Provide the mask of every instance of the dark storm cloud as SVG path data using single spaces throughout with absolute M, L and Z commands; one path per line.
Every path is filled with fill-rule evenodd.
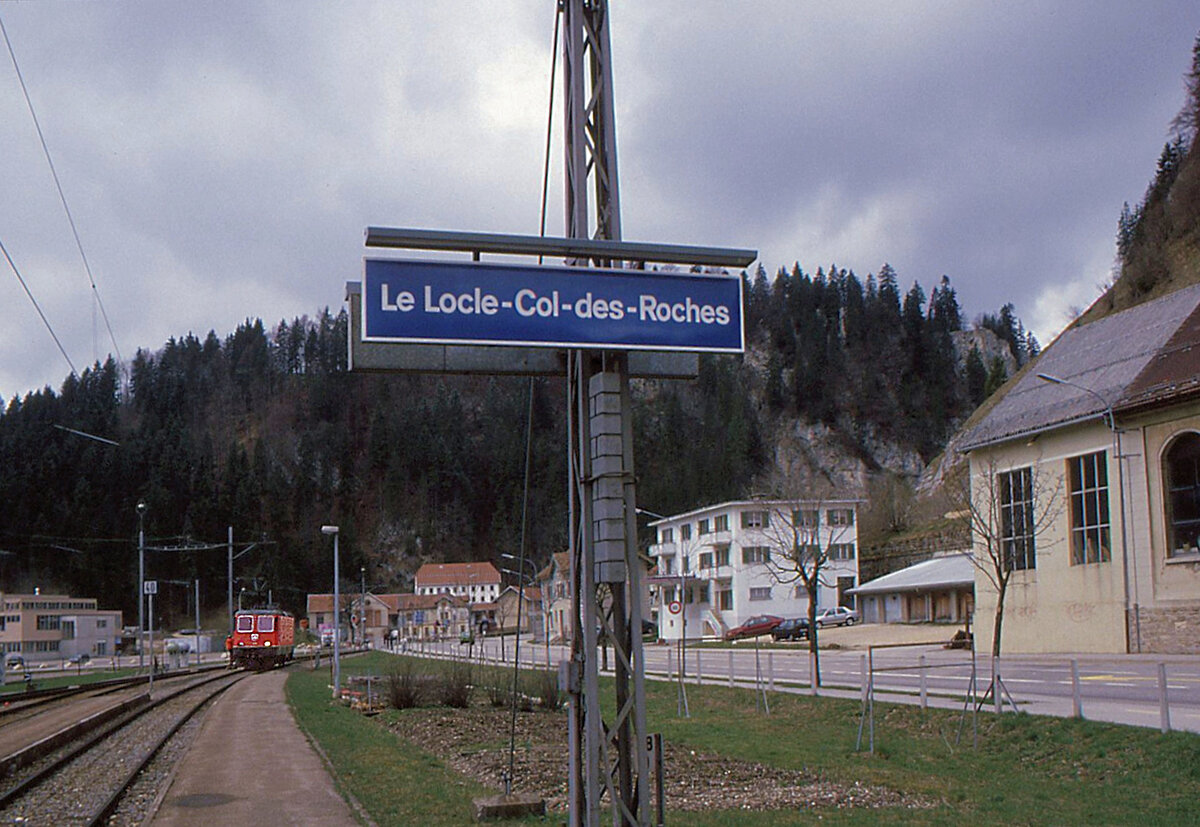
M 1140 198 L 1181 97 L 1200 16 L 1191 3 L 938 3 L 672 2 L 611 4 L 625 237 L 629 239 L 757 247 L 769 272 L 798 260 L 808 271 L 835 262 L 864 275 L 887 261 L 928 290 L 944 272 L 952 277 L 969 317 L 1010 300 L 1042 336 L 1057 329 L 1065 306 L 1089 301 L 1111 265 L 1113 229 L 1122 202 Z M 376 224 L 527 233 L 537 229 L 553 2 L 414 4 L 358 2 L 0 3 L 0 8 L 46 133 L 125 357 L 190 330 L 227 332 L 247 316 L 275 322 L 341 303 L 343 282 L 359 276 L 364 226 Z M 94 333 L 87 284 L 7 56 L 0 56 L 1 234 L 80 368 L 112 347 Z M 0 397 L 61 381 L 67 368 L 10 273 L 0 276 Z M 554 147 L 552 197 L 559 197 L 561 148 Z M 549 232 L 561 233 L 561 204 L 551 204 Z

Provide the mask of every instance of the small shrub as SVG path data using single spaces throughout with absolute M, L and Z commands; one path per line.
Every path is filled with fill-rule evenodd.
M 493 707 L 500 708 L 508 705 L 511 694 L 511 683 L 505 681 L 503 675 L 494 675 L 485 683 L 484 687 L 489 704 Z
M 423 699 L 425 684 L 422 675 L 418 675 L 412 662 L 406 661 L 396 667 L 389 673 L 387 683 L 388 699 L 392 707 L 399 709 L 407 709 L 419 706 Z
M 537 700 L 539 706 L 545 711 L 557 711 L 561 709 L 565 702 L 564 694 L 559 686 L 557 675 L 549 671 L 537 670 L 530 676 L 531 693 Z
M 469 663 L 454 662 L 449 664 L 439 677 L 438 684 L 439 701 L 446 706 L 454 708 L 465 708 L 469 706 L 472 688 L 471 677 L 471 667 Z

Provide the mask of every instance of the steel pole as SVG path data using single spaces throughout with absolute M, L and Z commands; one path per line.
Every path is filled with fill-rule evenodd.
M 227 598 L 228 632 L 231 636 L 233 632 L 234 615 L 233 602 L 233 527 L 228 525 L 227 542 Z
M 144 606 L 145 602 L 144 591 L 144 552 L 145 548 L 144 525 L 144 518 L 145 506 L 144 502 L 139 501 L 137 508 L 139 523 L 139 540 L 138 545 L 139 551 L 138 574 L 138 643 L 139 671 L 144 667 L 144 637 L 145 621 Z
M 334 607 L 333 663 L 334 695 L 335 699 L 340 699 L 340 596 L 339 579 L 340 575 L 339 566 L 339 535 L 335 530 L 334 535 Z

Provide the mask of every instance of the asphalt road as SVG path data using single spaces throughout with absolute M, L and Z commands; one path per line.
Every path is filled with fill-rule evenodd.
M 999 672 L 1004 706 L 1038 714 L 1072 716 L 1078 708 L 1084 718 L 1141 726 L 1200 732 L 1200 657 L 1165 655 L 1063 655 L 1002 657 L 995 665 L 989 655 L 977 654 L 942 647 L 955 630 L 945 626 L 905 626 L 863 625 L 850 628 L 822 630 L 819 639 L 823 647 L 820 655 L 821 695 L 861 698 L 866 674 L 872 677 L 877 701 L 920 703 L 923 684 L 929 706 L 962 708 L 974 682 L 974 695 L 981 700 L 989 692 L 994 664 Z M 778 691 L 811 692 L 810 657 L 805 642 L 771 648 L 746 640 L 735 645 L 687 645 L 685 674 L 690 682 L 729 684 L 754 685 L 756 679 Z M 679 654 L 676 644 L 646 644 L 645 657 L 648 678 L 678 678 Z M 551 645 L 548 658 L 545 645 L 522 640 L 521 662 L 552 666 L 568 656 L 567 648 Z M 493 637 L 474 647 L 484 646 L 490 658 L 500 659 L 501 641 Z M 468 649 L 455 641 L 441 645 L 439 651 L 465 654 Z M 513 659 L 513 639 L 503 641 L 505 661 Z M 995 708 L 990 695 L 985 708 Z

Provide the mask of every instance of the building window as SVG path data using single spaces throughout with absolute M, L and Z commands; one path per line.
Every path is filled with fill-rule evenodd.
M 712 552 L 701 552 L 699 556 L 699 569 L 708 569 L 713 567 L 713 556 Z
M 674 531 L 673 527 L 665 527 L 660 530 L 660 543 L 666 544 L 667 543 L 672 543 L 674 539 Z
M 852 543 L 834 543 L 829 546 L 828 558 L 832 560 L 851 560 L 855 559 L 855 545 Z
M 770 548 L 765 546 L 747 546 L 742 549 L 742 562 L 745 564 L 753 564 L 768 563 L 771 557 Z
M 690 523 L 686 523 L 680 526 L 680 537 L 682 541 L 689 541 L 692 537 L 692 528 Z
M 717 567 L 730 565 L 730 549 L 728 545 L 715 548 L 715 560 Z
M 719 591 L 719 604 L 718 609 L 721 611 L 731 611 L 733 608 L 733 593 L 731 589 L 724 589 Z
M 815 509 L 800 509 L 793 511 L 792 517 L 794 526 L 805 528 L 818 528 L 820 522 L 819 511 Z
M 1000 508 L 1001 552 L 1006 570 L 1023 570 L 1036 568 L 1034 532 L 1032 477 L 1031 469 L 1027 467 L 997 474 L 997 481 L 999 488 Z
M 699 520 L 698 525 L 698 534 L 702 536 L 711 533 L 711 527 L 709 518 Z
M 806 567 L 811 565 L 813 561 L 819 559 L 821 555 L 821 548 L 819 544 L 799 544 L 796 548 L 796 562 Z
M 854 513 L 852 509 L 829 509 L 827 512 L 827 521 L 828 525 L 833 526 L 845 527 L 854 525 Z
M 764 528 L 769 527 L 769 511 L 745 511 L 741 513 L 741 524 L 742 528 Z
M 1185 433 L 1176 438 L 1166 453 L 1164 475 L 1167 491 L 1168 556 L 1177 556 L 1200 551 L 1200 435 L 1193 433 Z
M 670 575 L 674 573 L 674 563 L 675 559 L 673 555 L 660 558 L 662 561 L 662 574 Z
M 771 600 L 771 587 L 751 587 L 749 591 L 749 599 L 752 601 L 756 601 Z
M 60 616 L 54 615 L 38 615 L 36 619 L 36 629 L 39 631 L 58 630 L 60 627 Z
M 1110 545 L 1110 519 L 1107 477 L 1107 452 L 1103 451 L 1068 459 L 1068 471 L 1070 491 L 1071 533 L 1071 564 L 1076 565 L 1109 561 L 1111 556 Z
M 107 619 L 98 619 L 96 622 L 96 628 L 99 629 L 107 628 Z

